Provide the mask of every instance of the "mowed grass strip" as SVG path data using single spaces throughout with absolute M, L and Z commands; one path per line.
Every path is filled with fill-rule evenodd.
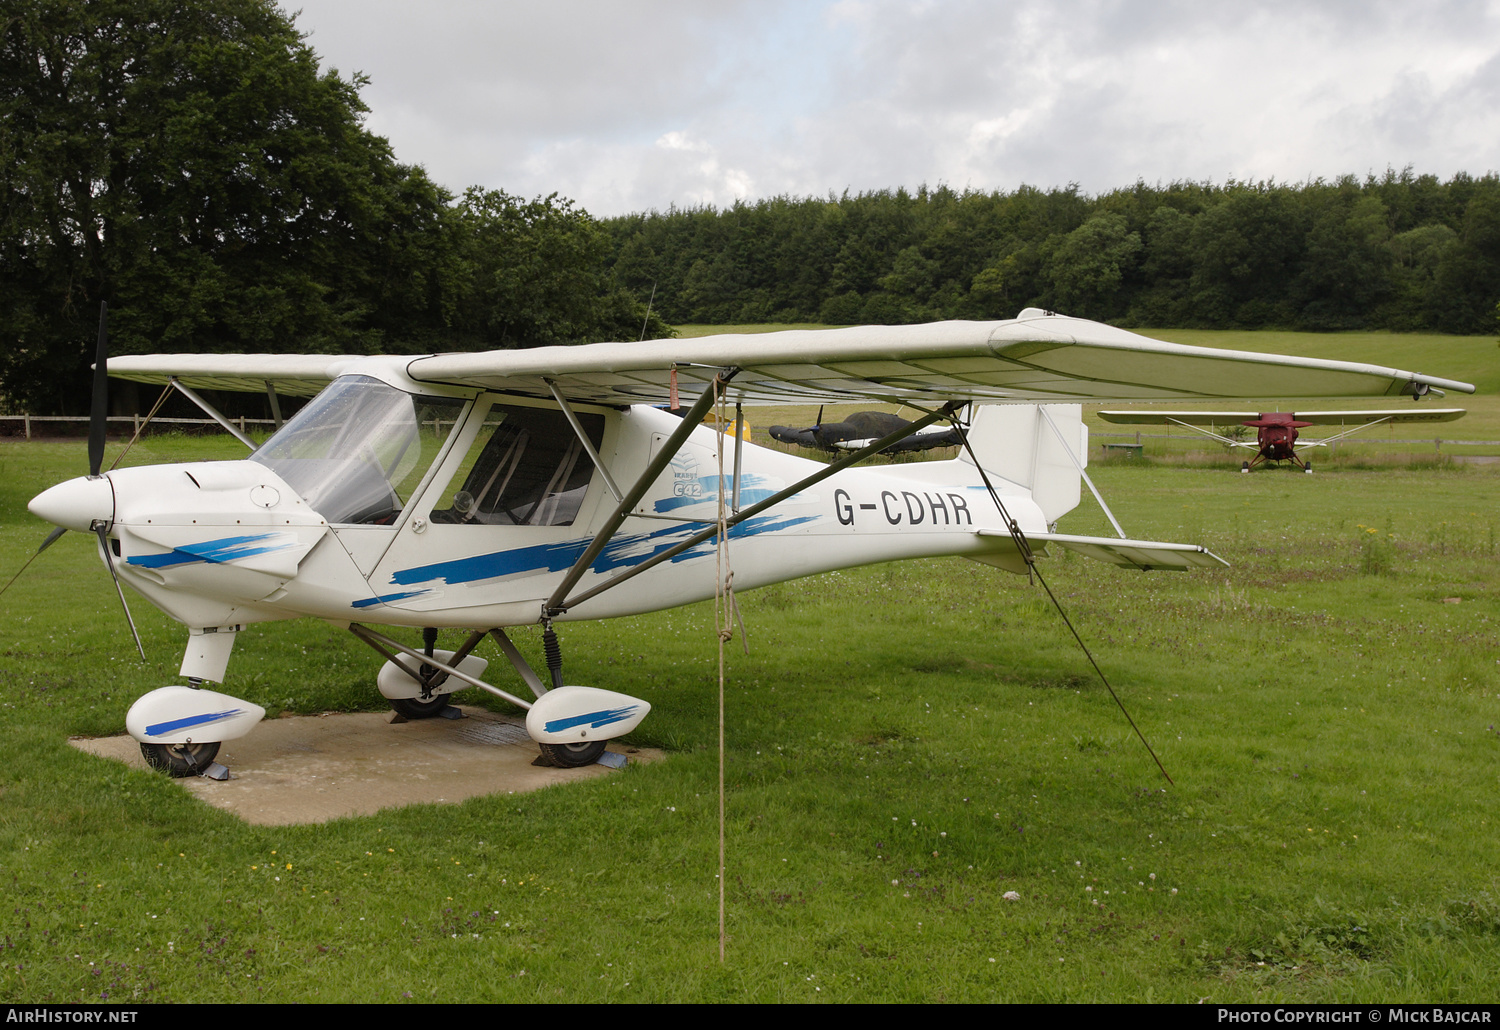
M 105 571 L 82 534 L 59 540 L 0 601 L 0 668 L 8 688 L 0 723 L 0 878 L 0 993 L 9 1001 L 513 1001 L 1491 1000 L 1500 966 L 1500 878 L 1492 844 L 1500 763 L 1496 515 L 1500 477 L 1485 466 L 1249 476 L 1211 468 L 1103 466 L 1092 472 L 1132 536 L 1204 543 L 1234 565 L 1220 574 L 1133 574 L 1067 555 L 1045 560 L 1043 571 L 1177 783 L 1164 782 L 1036 587 L 987 567 L 954 559 L 849 570 L 742 595 L 752 653 L 731 646 L 728 692 L 728 961 L 717 962 L 716 643 L 707 606 L 563 628 L 570 680 L 637 693 L 656 706 L 635 739 L 673 751 L 668 762 L 537 794 L 408 808 L 319 826 L 255 828 L 197 802 L 169 780 L 75 752 L 68 735 L 118 733 L 135 696 L 174 680 L 186 632 L 133 597 L 151 661 L 136 658 Z M 251 627 L 239 640 L 225 689 L 279 711 L 380 710 L 373 655 L 343 632 L 302 621 Z M 87 464 L 82 444 L 0 444 L 0 568 L 17 569 L 46 533 L 24 501 Z M 233 442 L 157 437 L 132 462 L 239 456 Z M 1088 500 L 1061 528 L 1108 535 L 1106 520 Z

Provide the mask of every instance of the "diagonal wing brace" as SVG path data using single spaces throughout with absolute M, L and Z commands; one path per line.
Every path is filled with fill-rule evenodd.
M 546 621 L 568 609 L 567 596 L 617 532 L 636 504 L 679 451 L 715 400 L 719 391 L 740 371 L 734 367 L 721 371 L 706 387 L 682 419 L 681 424 L 665 442 L 656 457 L 650 462 L 583 553 L 570 569 L 554 592 L 542 605 L 542 619 Z
M 1184 421 L 1168 417 L 1163 422 L 1177 425 L 1189 429 L 1233 447 L 1244 448 L 1253 448 L 1258 445 L 1249 442 L 1237 440 L 1210 431 Z
M 1354 427 L 1333 436 L 1314 441 L 1299 442 L 1294 446 L 1298 449 L 1315 446 L 1326 446 L 1331 443 L 1341 440 L 1351 435 L 1380 424 L 1392 422 L 1392 419 L 1388 417 L 1365 423 Z
M 715 524 L 643 562 L 619 573 L 595 587 L 573 597 L 566 596 L 588 566 L 618 530 L 622 518 L 607 527 L 608 536 L 602 530 L 600 536 L 574 567 L 569 577 L 544 606 L 544 619 L 559 614 L 677 555 L 714 537 L 719 531 L 719 525 Z M 857 451 L 852 452 L 821 470 L 726 519 L 725 526 L 727 530 L 846 468 L 939 421 L 951 418 L 964 404 L 960 401 L 952 401 L 925 416 Z M 680 448 L 687 435 L 680 428 L 662 449 L 661 453 L 631 493 L 631 507 Z M 714 390 L 711 386 L 703 395 L 711 400 Z M 701 405 L 707 407 L 701 398 L 694 411 Z

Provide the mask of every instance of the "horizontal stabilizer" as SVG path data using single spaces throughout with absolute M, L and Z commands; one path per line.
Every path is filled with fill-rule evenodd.
M 1026 537 L 1037 551 L 1037 545 L 1056 545 L 1117 566 L 1138 568 L 1144 571 L 1161 570 L 1184 571 L 1191 568 L 1225 568 L 1229 564 L 1199 545 L 1164 542 L 1051 534 L 1029 533 Z M 996 530 L 979 530 L 980 537 L 996 537 L 1009 540 L 1009 534 Z

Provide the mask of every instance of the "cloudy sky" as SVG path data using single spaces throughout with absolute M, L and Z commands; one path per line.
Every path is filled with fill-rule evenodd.
M 400 161 L 424 165 L 434 179 L 456 191 L 475 184 L 524 196 L 560 192 L 598 216 L 758 198 L 937 184 L 985 190 L 1078 183 L 1090 194 L 1144 180 L 1304 179 L 1412 168 L 1439 176 L 1500 170 L 1500 0 L 1312 0 L 1224 3 L 1111 0 L 800 0 L 550 0 L 546 3 L 487 0 L 281 0 L 327 66 L 368 75 L 369 128 L 391 140 Z

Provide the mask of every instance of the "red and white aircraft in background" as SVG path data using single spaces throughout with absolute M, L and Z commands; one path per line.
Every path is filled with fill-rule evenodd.
M 1200 433 L 1233 448 L 1255 449 L 1257 453 L 1251 460 L 1242 462 L 1241 471 L 1247 473 L 1264 462 L 1288 461 L 1309 474 L 1312 466 L 1297 453 L 1300 449 L 1325 446 L 1376 425 L 1399 423 L 1429 423 L 1453 421 L 1466 415 L 1465 409 L 1429 409 L 1411 410 L 1284 412 L 1122 411 L 1099 411 L 1097 416 L 1110 423 L 1132 425 L 1178 425 Z M 1238 440 L 1202 428 L 1237 424 L 1257 429 L 1256 442 Z M 1313 426 L 1341 426 L 1345 431 L 1324 439 L 1299 441 L 1299 430 Z

